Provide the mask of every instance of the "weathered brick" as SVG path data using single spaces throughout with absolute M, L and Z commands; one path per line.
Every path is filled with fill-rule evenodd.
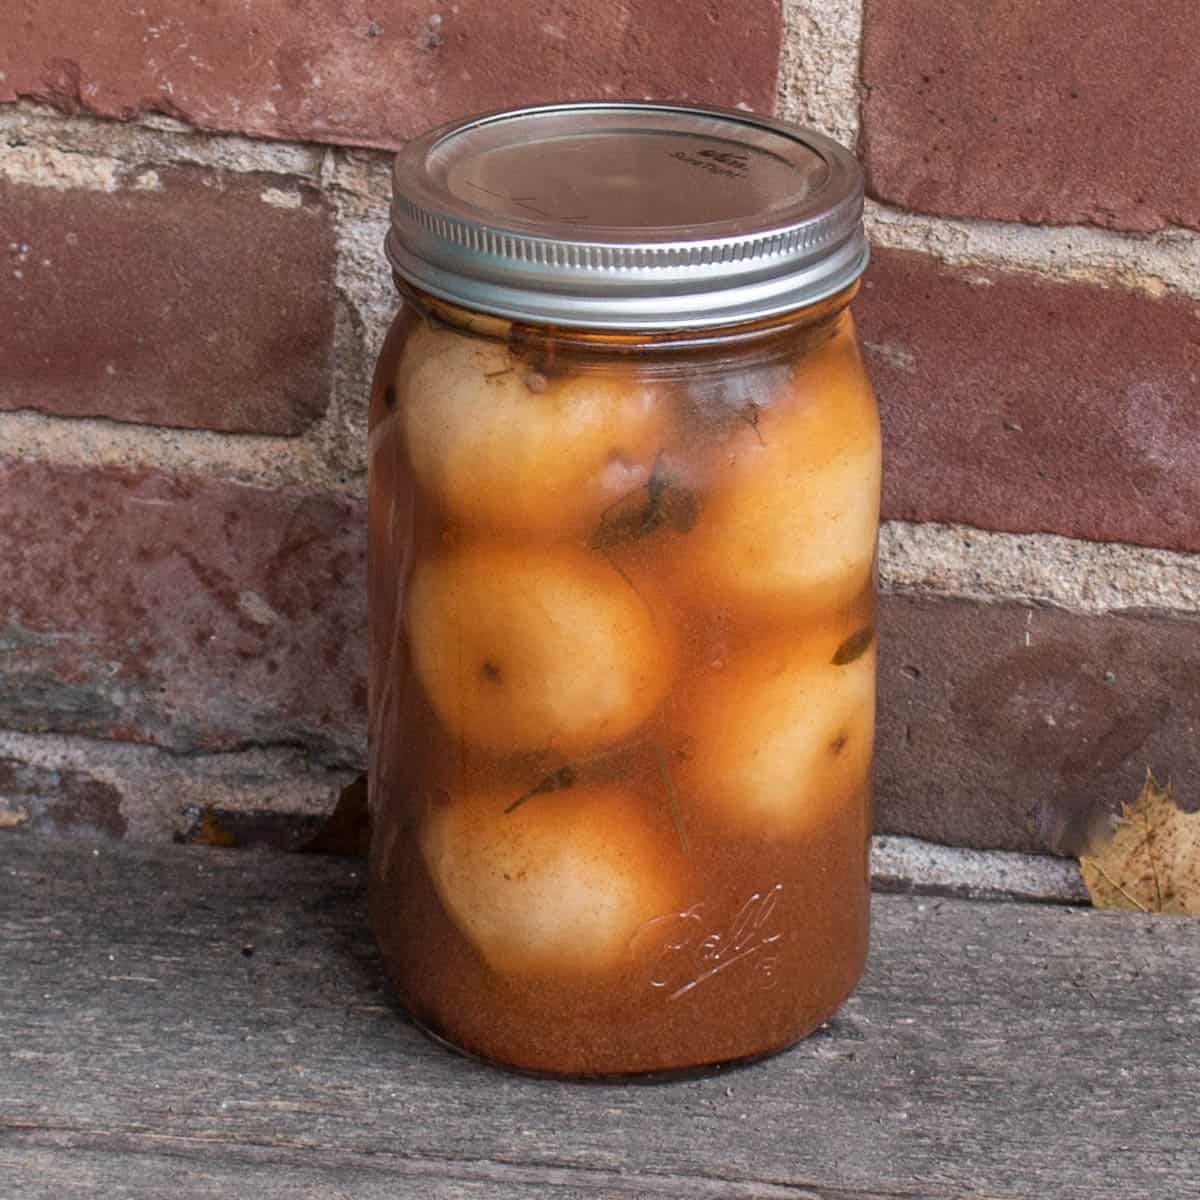
M 328 403 L 332 372 L 334 233 L 331 213 L 318 190 L 277 176 L 161 168 L 132 173 L 114 190 L 66 190 L 0 181 L 0 409 L 31 408 L 65 416 L 104 416 L 119 420 L 230 431 L 295 434 L 318 418 Z
M 877 254 L 858 303 L 861 330 L 881 400 L 885 431 L 885 513 L 892 518 L 960 522 L 988 529 L 1021 532 L 1047 531 L 1091 540 L 1127 542 L 1187 550 L 1200 550 L 1200 304 L 1177 297 L 1160 298 L 1083 283 L 1059 283 L 1025 274 L 949 266 L 923 254 L 885 250 Z
M 37 735 L 0 729 L 0 831 L 11 828 L 65 836 L 84 836 L 142 841 L 231 841 L 239 846 L 266 845 L 292 849 L 308 840 L 337 806 L 343 789 L 355 779 L 355 771 L 321 766 L 302 745 L 264 747 L 225 753 L 178 753 L 141 743 L 59 735 Z M 340 842 L 330 852 L 343 850 Z
M 49 769 L 0 755 L 0 811 L 9 814 L 9 821 L 13 826 L 41 833 L 102 838 L 124 838 L 128 822 L 122 812 L 120 791 L 110 783 L 96 779 L 86 772 L 69 768 Z
M 1097 814 L 1116 811 L 1136 798 L 1147 769 L 1175 782 L 1183 802 L 1200 803 L 1200 688 L 1200 618 L 1175 618 L 1145 614 L 1083 616 L 1061 610 L 890 595 L 882 604 L 876 828 L 962 846 L 1073 853 Z
M 35 732 L 50 731 L 146 742 L 184 752 L 226 750 L 257 745 L 300 745 L 327 764 L 361 762 L 365 745 L 366 647 L 365 512 L 357 501 L 299 489 L 274 490 L 147 470 L 88 469 L 9 461 L 0 466 L 0 727 Z
M 868 0 L 865 6 L 863 140 L 871 193 L 883 201 L 930 212 L 1048 223 L 1088 222 L 1117 229 L 1148 230 L 1174 224 L 1200 228 L 1200 192 L 1194 165 L 1200 157 L 1200 57 L 1196 53 L 1194 0 L 1158 0 L 1144 5 L 1120 0 L 1038 0 L 997 0 L 983 5 L 974 0 Z
M 34 97 L 64 109 L 127 118 L 147 111 L 166 112 L 203 128 L 245 131 L 252 134 L 389 147 L 435 123 L 483 109 L 542 101 L 599 97 L 654 97 L 720 103 L 770 111 L 774 98 L 782 22 L 780 0 L 748 0 L 733 6 L 705 0 L 626 0 L 614 5 L 526 0 L 504 4 L 475 0 L 440 6 L 411 0 L 327 3 L 261 0 L 252 5 L 197 5 L 188 0 L 155 0 L 146 6 L 109 6 L 101 31 L 80 17 L 73 0 L 42 0 L 36 18 L 0 17 L 0 99 Z

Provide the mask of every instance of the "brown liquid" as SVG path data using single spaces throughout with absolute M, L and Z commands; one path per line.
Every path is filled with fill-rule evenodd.
M 772 528 L 738 509 L 740 490 L 773 468 L 772 442 L 787 435 L 785 400 L 795 355 L 819 356 L 838 320 L 791 340 L 786 354 L 739 364 L 725 348 L 713 369 L 663 369 L 663 396 L 671 415 L 641 482 L 610 501 L 564 491 L 561 529 L 497 529 L 493 494 L 476 511 L 469 485 L 443 499 L 413 481 L 404 421 L 423 396 L 388 393 L 412 317 L 399 321 L 384 350 L 372 400 L 371 668 L 373 832 L 370 913 L 384 957 L 405 1006 L 420 1024 L 469 1053 L 527 1070 L 584 1076 L 681 1069 L 754 1056 L 788 1045 L 824 1021 L 853 989 L 865 960 L 868 931 L 869 779 L 873 654 L 873 577 L 847 588 L 838 573 L 794 602 L 771 563 Z M 553 611 L 525 638 L 518 619 L 530 599 L 519 586 L 527 562 L 542 591 L 571 581 L 583 558 L 599 567 L 561 645 L 572 645 L 577 626 L 613 627 L 632 646 L 655 642 L 645 673 L 609 699 L 601 684 L 619 669 L 582 658 L 566 663 L 571 678 L 598 681 L 580 694 L 604 720 L 575 722 L 576 710 L 554 711 L 547 743 L 533 736 L 544 715 L 512 681 L 544 644 L 557 651 Z M 495 589 L 462 596 L 448 583 L 433 593 L 463 607 L 454 637 L 411 629 L 411 580 L 476 578 L 463 568 L 484 555 Z M 825 375 L 852 398 L 813 430 L 846 430 L 824 454 L 878 439 L 873 410 L 863 417 L 861 368 L 853 356 Z M 711 524 L 721 520 L 765 555 L 765 567 L 749 557 L 743 576 L 726 578 Z M 827 728 L 770 709 L 778 678 L 784 691 L 845 712 Z M 605 368 L 569 357 L 547 364 L 542 346 L 533 389 L 551 394 L 561 378 Z M 816 738 L 798 807 L 777 782 Z M 476 652 L 471 639 L 492 620 L 520 643 Z M 560 912 L 530 910 L 526 948 L 519 900 L 561 895 Z M 566 837 L 579 843 L 562 875 L 538 875 Z M 601 506 L 575 526 L 571 495 Z M 837 699 L 844 679 L 863 681 L 854 703 Z M 792 729 L 793 742 L 770 743 L 776 726 Z M 589 943 L 592 897 L 597 914 L 595 956 Z M 797 462 L 797 495 L 804 498 L 803 462 Z M 786 517 L 787 491 L 774 498 Z

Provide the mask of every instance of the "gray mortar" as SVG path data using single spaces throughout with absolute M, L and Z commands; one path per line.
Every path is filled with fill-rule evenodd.
M 859 130 L 859 69 L 862 22 L 862 0 L 784 0 L 784 36 L 777 87 L 777 111 L 781 117 L 819 129 L 850 148 L 856 147 Z
M 980 281 L 988 279 L 988 270 L 1021 270 L 1059 281 L 1086 282 L 1108 287 L 1128 289 L 1157 298 L 1172 293 L 1194 298 L 1200 297 L 1200 234 L 1190 230 L 1170 229 L 1149 234 L 1120 233 L 1085 226 L 1031 226 L 994 221 L 937 217 L 895 210 L 869 201 L 866 207 L 867 233 L 873 245 L 924 252 L 952 265 L 977 267 Z
M 1200 555 L 1118 544 L 1086 542 L 1048 534 L 1010 534 L 986 532 L 965 526 L 887 522 L 881 529 L 880 556 L 881 585 L 887 590 L 958 595 L 984 600 L 1046 603 L 1090 614 L 1145 608 L 1191 613 L 1200 611 Z
M 81 160 L 80 170 L 86 172 L 88 158 L 116 161 L 127 166 L 192 164 L 243 172 L 269 172 L 300 177 L 317 184 L 326 147 L 199 132 L 182 123 L 166 118 L 148 118 L 131 122 L 119 122 L 81 115 L 67 117 L 51 107 L 25 102 L 0 107 L 0 141 L 10 143 L 0 167 L 10 177 L 12 142 L 21 140 L 27 147 Z
M 908 837 L 881 835 L 873 839 L 871 867 L 873 885 L 880 890 L 949 894 L 978 899 L 1013 899 L 1065 903 L 1091 903 L 1075 860 L 1003 851 L 984 851 L 945 846 Z

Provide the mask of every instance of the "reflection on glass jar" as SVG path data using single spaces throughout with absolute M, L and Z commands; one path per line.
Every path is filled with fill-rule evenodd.
M 855 985 L 865 960 L 875 662 L 874 569 L 880 482 L 880 425 L 848 310 L 864 254 L 788 291 L 780 282 L 773 311 L 748 309 L 736 289 L 761 288 L 763 274 L 696 270 L 693 310 L 651 314 L 657 279 L 622 281 L 572 322 L 588 263 L 565 281 L 551 275 L 519 306 L 521 279 L 490 280 L 481 254 L 423 244 L 402 210 L 396 229 L 443 272 L 421 273 L 408 249 L 391 247 L 403 301 L 377 367 L 370 411 L 372 920 L 400 998 L 420 1026 L 469 1053 L 522 1069 L 576 1075 L 678 1070 L 750 1057 L 786 1046 L 827 1019 Z M 848 173 L 853 201 L 862 193 L 851 159 L 822 138 L 737 115 L 611 104 L 526 113 L 521 143 L 556 133 L 538 125 L 568 113 L 578 140 L 595 119 L 602 161 L 619 135 L 644 159 L 654 136 L 727 144 L 733 130 L 749 144 L 747 163 L 781 138 Z M 470 208 L 441 177 L 463 180 L 508 144 L 494 129 L 463 125 L 461 163 L 446 168 L 445 133 L 418 150 L 447 191 L 443 207 Z M 830 211 L 824 176 L 796 149 L 793 185 L 806 222 Z M 644 168 L 646 223 L 671 228 L 656 209 L 653 162 Z M 605 188 L 582 177 L 576 202 L 604 211 Z M 751 195 L 746 213 L 721 216 L 754 233 L 763 197 Z M 565 315 L 554 321 L 521 315 L 556 301 Z M 862 239 L 855 208 L 839 236 Z M 566 170 L 550 148 L 546 174 Z M 485 177 L 499 195 L 499 167 Z

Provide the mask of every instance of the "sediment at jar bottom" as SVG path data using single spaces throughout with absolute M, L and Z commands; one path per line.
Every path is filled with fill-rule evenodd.
M 420 1023 L 468 1053 L 529 1071 L 584 1076 L 684 1069 L 759 1055 L 789 1045 L 828 1018 L 851 992 L 861 973 L 867 949 L 869 892 L 866 887 L 867 801 L 862 791 L 833 806 L 834 818 L 798 842 L 712 837 L 693 829 L 690 866 L 703 886 L 641 924 L 621 959 L 582 975 L 570 967 L 502 970 L 483 956 L 446 909 L 415 838 L 381 828 L 376 834 L 390 851 L 374 855 L 371 888 L 372 921 L 389 972 L 405 1008 Z

